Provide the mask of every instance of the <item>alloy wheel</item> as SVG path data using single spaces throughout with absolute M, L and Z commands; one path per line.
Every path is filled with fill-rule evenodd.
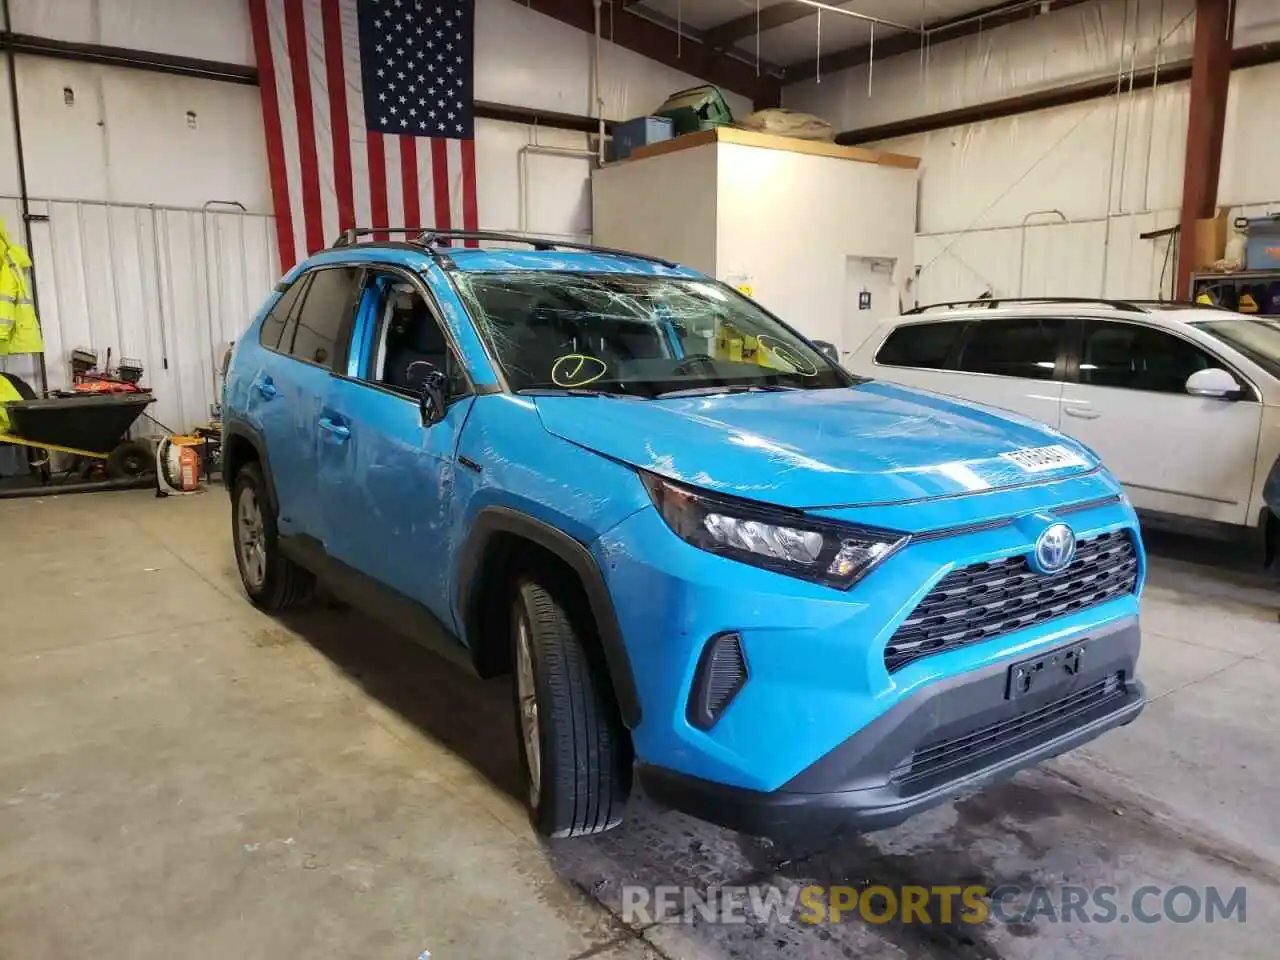
M 536 809 L 540 797 L 541 765 L 540 737 L 537 696 L 534 674 L 531 631 L 527 617 L 522 610 L 518 616 L 517 625 L 516 674 L 519 717 L 529 776 L 529 798 L 531 806 Z
M 266 547 L 262 512 L 254 490 L 245 487 L 241 492 L 238 504 L 236 530 L 242 570 L 247 586 L 252 590 L 260 590 L 265 582 L 267 566 Z

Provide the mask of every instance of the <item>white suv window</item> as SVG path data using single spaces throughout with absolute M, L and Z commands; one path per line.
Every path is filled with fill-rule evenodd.
M 959 368 L 964 371 L 1031 379 L 1054 379 L 1063 333 L 1066 327 L 1066 319 L 1051 317 L 1017 317 L 984 319 L 971 332 L 960 357 Z
M 1079 379 L 1082 384 L 1167 393 L 1184 393 L 1188 377 L 1199 370 L 1222 366 L 1221 362 L 1187 341 L 1159 330 L 1138 324 L 1109 322 L 1102 320 L 1086 320 L 1082 342 Z
M 913 323 L 898 327 L 891 332 L 876 354 L 875 362 L 881 365 L 912 367 L 930 369 L 945 369 L 952 352 L 968 324 L 960 321 L 943 321 L 945 322 Z

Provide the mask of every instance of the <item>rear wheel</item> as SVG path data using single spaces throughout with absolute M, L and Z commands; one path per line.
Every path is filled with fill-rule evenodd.
M 283 555 L 280 550 L 275 511 L 268 494 L 260 467 L 254 462 L 241 467 L 235 479 L 232 498 L 232 531 L 236 558 L 243 585 L 251 601 L 261 609 L 274 612 L 297 606 L 309 600 L 314 593 L 315 583 L 313 575 Z
M 107 456 L 104 467 L 107 476 L 112 479 L 131 479 L 147 475 L 154 471 L 154 455 L 150 446 L 146 442 L 135 440 L 126 440 L 117 445 Z
M 568 590 L 527 578 L 519 583 L 511 610 L 516 715 L 531 818 L 536 829 L 547 837 L 567 837 L 599 833 L 620 823 L 630 786 L 631 767 L 625 732 L 587 655 L 581 633 L 568 609 Z

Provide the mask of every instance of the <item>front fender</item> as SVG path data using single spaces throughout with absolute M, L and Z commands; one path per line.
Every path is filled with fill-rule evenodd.
M 559 529 L 518 510 L 500 506 L 482 508 L 476 517 L 461 555 L 457 603 L 469 637 L 476 638 L 482 621 L 484 594 L 481 588 L 487 567 L 486 560 L 495 537 L 502 534 L 510 534 L 534 543 L 561 559 L 578 576 L 587 598 L 622 719 L 627 728 L 635 728 L 641 720 L 641 708 L 636 684 L 612 599 L 598 565 L 586 546 Z

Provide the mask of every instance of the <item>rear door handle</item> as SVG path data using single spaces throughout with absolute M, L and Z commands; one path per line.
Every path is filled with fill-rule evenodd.
M 277 396 L 278 390 L 274 385 L 272 380 L 269 376 L 265 376 L 256 381 L 255 386 L 258 391 L 263 398 L 269 400 Z
M 349 438 L 351 431 L 347 426 L 332 419 L 333 418 L 327 417 L 321 417 L 318 421 L 320 428 L 332 434 L 339 442 L 344 441 Z
M 1101 415 L 1097 411 L 1086 407 L 1064 406 L 1064 412 L 1066 415 L 1081 419 L 1096 419 Z

